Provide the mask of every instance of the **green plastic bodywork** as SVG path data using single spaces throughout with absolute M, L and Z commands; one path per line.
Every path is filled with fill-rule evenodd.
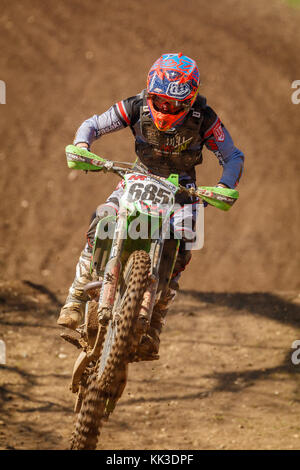
M 67 157 L 67 163 L 69 168 L 75 170 L 80 170 L 97 171 L 101 170 L 101 167 L 93 165 L 92 160 L 96 160 L 101 162 L 105 162 L 106 160 L 91 152 L 86 149 L 82 148 L 72 145 L 68 145 L 65 150 Z M 80 157 L 84 157 L 86 159 L 90 159 L 91 163 L 84 161 L 79 161 Z M 76 158 L 79 157 L 79 159 Z
M 177 187 L 179 186 L 179 175 L 177 174 L 170 174 L 168 178 L 166 179 Z
M 173 207 L 171 206 L 169 211 L 166 215 L 162 216 L 161 214 L 149 213 L 148 211 L 144 211 L 137 207 L 137 203 L 135 202 L 132 204 L 134 205 L 134 209 L 131 215 L 129 216 L 133 215 L 135 218 L 137 215 L 144 216 L 147 218 L 150 217 L 153 219 L 158 219 L 161 221 L 162 217 L 168 216 L 171 214 Z M 178 182 L 179 178 L 177 174 L 171 174 L 167 180 L 176 186 L 178 186 Z M 124 179 L 125 185 L 126 189 L 127 187 L 127 181 L 130 176 L 125 175 Z M 126 208 L 129 212 L 130 208 L 129 207 L 125 205 Z M 158 225 L 157 224 L 154 226 L 158 228 Z M 159 226 L 162 225 L 160 221 Z M 157 229 L 155 228 L 154 232 Z M 150 234 L 153 235 L 153 233 Z M 152 224 L 151 227 L 152 229 Z
M 104 239 L 99 238 L 98 235 L 101 230 L 104 234 L 105 232 L 104 227 L 110 224 L 116 225 L 116 216 L 107 216 L 100 220 L 97 225 L 91 261 L 90 268 L 90 274 L 95 270 L 102 275 L 104 274 L 105 267 L 108 260 L 112 244 L 112 238 L 108 237 Z M 125 265 L 128 258 L 131 253 L 136 250 L 143 250 L 149 253 L 151 245 L 151 237 L 144 239 L 138 239 L 134 240 L 127 236 L 124 240 L 124 242 L 121 259 L 122 265 Z M 128 216 L 127 221 L 127 231 L 131 222 L 135 217 Z M 112 231 L 114 236 L 114 228 Z

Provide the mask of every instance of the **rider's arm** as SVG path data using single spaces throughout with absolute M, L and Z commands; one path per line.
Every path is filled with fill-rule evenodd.
M 206 131 L 204 135 L 204 142 L 207 148 L 213 152 L 217 157 L 221 166 L 223 167 L 223 171 L 221 179 L 219 180 L 219 184 L 222 184 L 230 188 L 234 188 L 238 183 L 243 172 L 244 160 L 244 154 L 235 146 L 231 137 L 228 131 L 219 118 L 215 114 L 215 118 L 213 123 Z
M 85 143 L 89 147 L 93 142 L 104 134 L 109 133 L 121 129 L 125 127 L 121 121 L 116 114 L 113 105 L 109 110 L 99 115 L 95 115 L 88 119 L 83 122 L 77 131 L 75 137 L 74 141 L 74 145 L 78 145 L 80 143 Z
M 92 142 L 104 135 L 124 128 L 133 124 L 137 119 L 137 115 L 139 108 L 139 104 L 141 100 L 141 94 L 140 94 L 118 102 L 111 107 L 105 112 L 99 115 L 95 115 L 83 122 L 77 131 L 74 141 L 74 145 L 79 145 L 84 144 L 89 148 Z

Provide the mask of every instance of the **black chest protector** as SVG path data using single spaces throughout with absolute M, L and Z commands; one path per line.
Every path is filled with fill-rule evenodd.
M 173 128 L 168 131 L 163 132 L 158 130 L 152 119 L 147 104 L 145 97 L 140 110 L 140 126 L 142 135 L 146 143 L 136 142 L 136 152 L 141 162 L 154 172 L 163 176 L 167 176 L 171 173 L 188 174 L 194 178 L 195 172 L 194 167 L 202 162 L 202 140 L 200 132 L 204 117 L 204 109 L 206 105 L 206 100 L 204 96 L 198 96 L 194 104 L 182 125 L 177 128 Z

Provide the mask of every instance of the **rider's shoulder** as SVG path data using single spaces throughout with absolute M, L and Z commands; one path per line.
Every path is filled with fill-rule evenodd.
M 205 96 L 198 94 L 196 99 L 192 106 L 192 110 L 200 113 L 199 116 L 201 115 L 203 117 L 202 124 L 202 131 L 205 131 L 204 132 L 211 127 L 214 122 L 215 122 L 217 118 L 217 114 L 215 112 L 212 107 L 207 104 L 207 100 Z
M 140 112 L 140 108 L 143 104 L 144 94 L 145 96 L 145 90 L 142 90 L 141 92 L 135 95 L 130 97 L 123 100 L 124 105 L 127 112 L 128 116 L 130 116 L 131 125 L 132 125 L 138 120 Z
M 195 101 L 193 105 L 193 107 L 198 107 L 202 109 L 203 111 L 207 106 L 207 100 L 205 96 L 198 94 Z
M 218 118 L 218 116 L 214 109 L 205 102 L 205 106 L 203 109 L 204 118 L 203 121 L 203 130 L 205 131 L 211 127 L 216 121 Z
M 145 94 L 145 90 L 142 90 L 141 92 L 133 96 L 131 96 L 123 100 L 124 104 L 130 106 L 139 106 L 142 104 Z

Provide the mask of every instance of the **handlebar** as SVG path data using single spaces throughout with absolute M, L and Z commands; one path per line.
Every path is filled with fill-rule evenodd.
M 103 171 L 104 173 L 109 172 L 116 174 L 122 179 L 126 173 L 138 173 L 151 176 L 155 180 L 163 182 L 167 179 L 156 175 L 152 174 L 146 167 L 129 163 L 116 162 L 102 158 L 84 148 L 77 147 L 73 145 L 68 145 L 66 148 L 66 154 L 68 167 L 72 169 L 77 169 L 87 171 Z M 238 191 L 229 188 L 209 187 L 201 186 L 196 189 L 192 188 L 187 188 L 179 184 L 178 185 L 178 193 L 184 193 L 191 197 L 197 197 L 218 208 L 224 211 L 228 211 L 239 197 Z

